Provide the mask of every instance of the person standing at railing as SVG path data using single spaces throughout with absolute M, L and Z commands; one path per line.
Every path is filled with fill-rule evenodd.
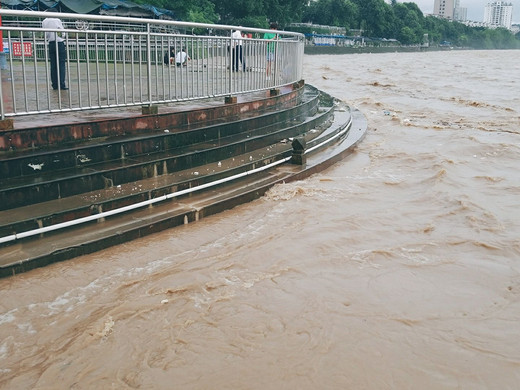
M 267 51 L 266 55 L 267 63 L 266 69 L 267 79 L 270 79 L 270 75 L 272 71 L 272 67 L 275 60 L 276 48 L 276 40 L 278 39 L 278 35 L 274 32 L 270 33 L 264 33 L 263 39 L 271 40 L 267 44 Z M 278 28 L 277 23 L 273 22 L 269 25 L 271 30 L 277 30 Z
M 232 59 L 233 59 L 232 68 L 233 71 L 238 71 L 240 67 L 240 62 L 242 65 L 243 71 L 246 71 L 246 67 L 243 55 L 243 44 L 242 35 L 241 31 L 238 29 L 233 31 L 232 36 L 232 42 L 233 46 Z
M 68 89 L 65 83 L 66 61 L 66 50 L 64 42 L 65 32 L 46 31 L 45 36 L 48 46 L 49 55 L 51 70 L 51 78 L 52 88 L 55 90 L 68 90 Z M 42 20 L 42 28 L 56 30 L 64 30 L 64 27 L 60 19 L 50 17 Z M 56 8 L 49 8 L 48 12 L 57 12 Z

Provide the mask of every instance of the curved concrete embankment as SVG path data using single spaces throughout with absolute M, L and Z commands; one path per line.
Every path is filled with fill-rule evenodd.
M 327 101 L 330 106 L 321 108 L 318 113 L 309 112 L 310 119 L 300 119 L 297 124 L 292 124 L 269 137 L 270 154 L 265 155 L 265 145 L 259 144 L 257 149 L 240 151 L 225 158 L 176 173 L 177 181 L 183 174 L 191 177 L 183 190 L 166 192 L 163 199 L 155 197 L 144 204 L 98 221 L 62 229 L 29 239 L 23 239 L 0 248 L 0 276 L 7 276 L 93 252 L 169 228 L 192 222 L 262 196 L 268 189 L 277 184 L 307 177 L 328 167 L 344 158 L 364 137 L 367 127 L 366 120 L 360 111 L 323 94 L 321 101 Z M 291 164 L 293 152 L 289 138 L 291 134 L 299 135 L 304 145 L 304 165 Z M 218 177 L 201 184 L 192 178 L 200 173 L 220 170 Z M 168 180 L 167 175 L 152 179 L 156 185 L 160 180 Z M 244 143 L 251 143 L 249 133 L 244 133 Z

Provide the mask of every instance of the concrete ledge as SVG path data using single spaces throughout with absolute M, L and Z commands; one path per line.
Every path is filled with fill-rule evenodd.
M 13 130 L 14 128 L 14 123 L 13 119 L 9 119 L 11 118 L 7 119 L 0 120 L 0 131 Z
M 145 115 L 157 115 L 158 113 L 158 106 L 156 105 L 150 105 L 148 106 L 143 106 L 142 109 L 142 114 Z
M 226 96 L 225 99 L 225 104 L 236 104 L 238 100 L 236 96 Z

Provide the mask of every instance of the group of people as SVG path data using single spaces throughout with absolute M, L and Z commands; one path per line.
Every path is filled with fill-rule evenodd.
M 233 31 L 231 36 L 232 40 L 232 71 L 234 72 L 239 71 L 240 67 L 239 65 L 242 64 L 242 70 L 246 72 L 246 65 L 244 57 L 243 48 L 243 38 L 246 37 L 239 29 Z M 268 77 L 270 76 L 271 72 L 272 65 L 274 61 L 275 57 L 275 50 L 276 46 L 275 42 L 267 42 L 267 51 L 266 55 L 267 65 L 266 72 Z M 264 39 L 272 41 L 276 40 L 278 37 L 277 33 L 273 32 L 268 33 L 264 33 L 263 38 Z M 270 30 L 277 30 L 278 26 L 274 22 L 270 24 Z
M 48 52 L 50 65 L 51 85 L 54 90 L 68 90 L 66 83 L 66 59 L 67 57 L 65 43 L 65 31 L 45 31 L 45 38 L 48 45 Z M 175 63 L 178 67 L 187 65 L 187 61 L 192 60 L 183 47 L 179 52 L 175 54 L 172 48 L 165 56 L 165 63 L 170 64 Z M 65 30 L 62 22 L 59 18 L 49 17 L 42 20 L 42 28 L 52 30 Z M 47 12 L 58 12 L 57 8 L 49 8 Z
M 51 82 L 53 90 L 69 90 L 65 83 L 66 67 L 66 62 L 65 33 L 58 30 L 65 30 L 62 22 L 59 18 L 48 17 L 42 21 L 42 28 L 55 31 L 45 31 L 45 37 L 48 44 L 48 49 L 51 72 Z M 241 30 L 237 29 L 232 32 L 232 71 L 239 71 L 239 64 L 243 65 L 241 70 L 246 71 L 246 67 L 243 50 L 243 35 Z M 175 64 L 177 67 L 186 66 L 191 59 L 184 47 L 176 53 L 172 47 L 164 56 L 164 63 L 170 65 Z M 268 42 L 266 57 L 267 63 L 266 72 L 268 78 L 271 73 L 275 55 L 276 46 L 275 42 Z M 279 38 L 276 32 L 273 32 L 263 34 L 263 39 L 273 41 Z M 277 30 L 277 23 L 270 23 L 270 30 Z M 59 12 L 54 8 L 49 8 L 48 12 Z
M 164 62 L 167 66 L 168 64 L 172 65 L 175 63 L 177 67 L 186 66 L 189 60 L 190 61 L 191 60 L 190 56 L 186 53 L 186 49 L 182 48 L 179 52 L 175 53 L 174 48 L 170 48 L 169 52 L 166 52 L 164 56 Z

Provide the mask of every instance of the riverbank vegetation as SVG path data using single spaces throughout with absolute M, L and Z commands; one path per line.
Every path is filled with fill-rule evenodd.
M 180 20 L 196 22 L 228 24 L 262 28 L 267 28 L 269 21 L 277 21 L 282 28 L 290 23 L 308 23 L 344 27 L 349 31 L 351 29 L 360 30 L 364 36 L 391 39 L 396 39 L 403 45 L 423 44 L 424 35 L 428 34 L 429 43 L 434 45 L 447 42 L 454 46 L 481 49 L 503 49 L 520 48 L 520 34 L 514 35 L 508 30 L 503 28 L 491 29 L 480 27 L 470 27 L 461 23 L 431 16 L 425 16 L 416 4 L 412 2 L 399 3 L 394 0 L 389 4 L 382 0 L 320 0 L 314 1 L 296 0 L 187 0 L 176 2 L 168 0 L 138 0 L 138 2 L 151 4 L 174 11 Z

